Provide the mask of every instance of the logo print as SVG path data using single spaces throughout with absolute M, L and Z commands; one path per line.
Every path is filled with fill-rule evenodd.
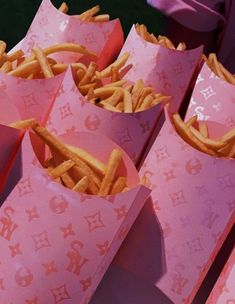
M 67 269 L 67 271 L 71 272 L 78 276 L 79 276 L 82 268 L 88 260 L 86 257 L 82 257 L 79 252 L 79 248 L 80 250 L 83 246 L 83 245 L 80 241 L 76 240 L 71 243 L 71 245 L 72 251 L 69 251 L 67 254 L 68 259 L 69 257 L 69 263 L 66 269 Z
M 26 287 L 30 285 L 32 283 L 33 279 L 33 275 L 29 269 L 25 267 L 21 267 L 16 273 L 15 275 L 15 279 L 18 285 L 22 287 Z

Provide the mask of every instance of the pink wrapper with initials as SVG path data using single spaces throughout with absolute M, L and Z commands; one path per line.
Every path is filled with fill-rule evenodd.
M 137 34 L 134 24 L 123 46 L 120 56 L 125 52 L 129 52 L 131 56 L 128 63 L 133 64 L 133 68 L 127 73 L 125 77 L 134 81 L 142 79 L 154 86 L 157 91 L 163 94 L 172 96 L 172 100 L 170 104 L 172 111 L 177 111 L 180 106 L 187 91 L 202 54 L 202 47 L 192 50 L 180 51 L 169 49 L 146 41 Z
M 157 274 L 156 266 L 147 259 L 150 252 L 156 252 L 155 248 L 161 244 L 161 240 L 149 242 L 148 247 L 141 256 L 141 264 L 137 253 L 130 255 L 132 248 L 128 243 L 132 244 L 135 237 L 134 227 L 132 231 L 132 235 L 116 258 L 116 264 L 152 283 L 171 300 L 176 304 L 191 303 L 207 272 L 234 222 L 235 173 L 235 163 L 234 159 L 215 158 L 194 149 L 181 139 L 173 128 L 167 115 L 166 121 L 148 155 L 139 173 L 148 179 L 148 187 L 152 188 L 153 209 L 161 225 L 163 231 L 162 236 L 164 243 L 164 253 L 162 259 L 166 263 L 161 267 L 166 270 L 156 282 Z M 225 130 L 224 126 L 211 122 L 209 130 L 213 136 L 220 136 Z M 150 266 L 142 273 L 142 267 L 146 263 Z
M 26 36 L 23 41 L 22 48 L 24 51 L 29 52 L 33 46 L 37 45 L 41 47 L 47 47 L 54 44 L 67 42 L 74 43 L 78 43 L 83 45 L 98 55 L 98 63 L 100 68 L 102 68 L 109 64 L 118 54 L 123 44 L 124 37 L 121 25 L 119 19 L 106 22 L 84 22 L 78 19 L 77 17 L 64 14 L 54 7 L 50 0 L 43 0 L 38 10 Z M 74 62 L 79 58 L 77 54 L 67 53 L 63 53 L 63 55 L 59 56 L 60 62 Z
M 200 72 L 197 79 L 188 109 L 186 117 L 190 117 L 196 114 L 200 120 L 211 120 L 219 122 L 231 127 L 235 125 L 235 86 L 221 79 L 215 75 L 207 65 L 205 62 Z
M 1 110 L 0 117 L 4 116 L 5 111 L 7 115 L 12 115 L 12 113 L 9 113 L 10 109 L 14 109 L 14 113 L 19 113 L 14 116 L 18 116 L 18 119 L 35 118 L 40 121 L 46 119 L 55 97 L 59 88 L 64 77 L 64 72 L 52 78 L 48 79 L 32 79 L 30 80 L 18 77 L 8 75 L 4 73 L 0 73 L 0 102 Z M 10 99 L 10 105 L 6 100 Z
M 235 287 L 234 289 L 235 283 L 235 249 L 234 249 L 231 254 L 218 279 L 206 303 L 207 304 L 234 304 L 235 302 Z
M 159 116 L 163 109 L 161 104 L 155 106 L 145 111 L 134 113 L 123 113 L 113 112 L 96 106 L 86 101 L 77 88 L 74 82 L 71 69 L 68 69 L 61 87 L 55 100 L 49 119 L 48 127 L 55 133 L 59 132 L 60 125 L 66 123 L 67 128 L 82 131 L 86 131 L 97 132 L 106 135 L 125 150 L 136 164 L 140 158 L 149 138 L 150 138 Z
M 1 248 L 0 257 L 1 263 L 0 267 L 1 279 L 0 295 L 1 303 L 58 303 L 67 302 L 72 304 L 88 302 L 132 224 L 150 193 L 150 190 L 138 184 L 138 177 L 135 167 L 127 155 L 123 151 L 123 162 L 119 171 L 126 172 L 130 190 L 113 196 L 101 197 L 78 193 L 67 189 L 50 178 L 37 160 L 44 158 L 41 142 L 32 135 L 31 138 L 37 155 L 37 159 L 32 148 L 29 133 L 26 134 L 22 144 L 23 166 L 23 176 L 5 202 L 0 210 L 0 244 Z M 101 160 L 107 162 L 110 151 L 117 146 L 105 137 L 87 133 L 66 132 L 62 138 L 64 142 L 73 145 L 78 145 L 95 155 Z
M 0 125 L 0 147 L 1 145 L 0 154 L 0 160 L 1 158 L 0 167 L 0 203 L 1 205 L 2 197 L 2 193 L 4 192 L 4 188 L 9 180 L 9 176 L 11 176 L 12 171 L 14 168 L 14 166 L 16 159 L 17 154 L 20 148 L 22 137 L 23 139 L 23 132 L 13 128 L 5 126 L 1 124 Z M 20 170 L 18 170 L 18 175 L 15 171 L 15 178 L 13 182 L 17 182 L 15 181 L 20 178 Z M 8 188 L 11 186 L 7 187 Z

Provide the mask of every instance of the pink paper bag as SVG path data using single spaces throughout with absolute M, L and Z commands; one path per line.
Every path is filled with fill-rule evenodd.
M 73 16 L 66 15 L 54 7 L 50 0 L 43 0 L 24 40 L 21 48 L 28 53 L 33 46 L 37 45 L 41 47 L 47 47 L 54 44 L 68 42 L 81 44 L 98 55 L 98 63 L 101 69 L 102 68 L 109 64 L 118 54 L 123 44 L 124 36 L 119 19 L 111 20 L 113 21 L 94 23 L 96 22 L 84 22 Z M 75 62 L 78 58 L 78 54 L 66 53 L 59 57 L 56 57 L 65 62 Z
M 120 56 L 125 52 L 129 52 L 131 56 L 128 63 L 133 64 L 133 68 L 127 73 L 125 77 L 134 81 L 142 79 L 154 86 L 157 91 L 163 94 L 172 96 L 171 107 L 172 111 L 177 111 L 180 106 L 187 91 L 202 54 L 202 47 L 193 50 L 179 51 L 166 48 L 146 41 L 137 34 L 134 24 L 123 46 Z
M 139 260 L 139 251 L 133 251 L 132 245 L 137 235 L 132 228 L 132 235 L 128 236 L 125 245 L 116 258 L 116 264 L 152 283 L 176 304 L 191 303 L 207 272 L 234 222 L 235 172 L 235 163 L 234 159 L 215 158 L 194 149 L 181 139 L 173 128 L 167 115 L 165 124 L 151 149 L 140 172 L 148 180 L 147 184 L 152 190 L 153 210 L 161 225 L 163 232 L 165 255 L 165 273 L 159 278 L 154 264 L 150 265 L 143 273 L 142 266 L 149 263 L 147 258 L 150 252 L 162 244 L 150 240 L 148 246 L 141 256 L 141 264 Z M 209 125 L 209 131 L 220 136 L 224 129 L 222 125 L 214 123 Z
M 235 249 L 234 249 L 231 254 L 218 279 L 206 303 L 207 304 L 231 304 L 235 303 Z
M 69 68 L 54 103 L 49 119 L 48 126 L 53 132 L 58 133 L 62 123 L 66 125 L 67 128 L 81 131 L 88 131 L 101 133 L 107 136 L 124 149 L 136 164 L 139 161 L 143 151 L 157 123 L 159 116 L 163 109 L 161 104 L 157 105 L 152 108 L 145 111 L 134 113 L 123 113 L 113 112 L 96 106 L 86 101 L 84 97 L 81 95 L 74 82 L 72 74 Z
M 0 267 L 1 279 L 0 298 L 2 303 L 26 303 L 30 302 L 47 303 L 59 303 L 67 300 L 72 304 L 88 302 L 132 224 L 150 193 L 150 190 L 138 184 L 138 177 L 135 167 L 127 155 L 123 151 L 123 161 L 121 170 L 127 172 L 127 178 L 131 190 L 112 196 L 100 197 L 74 192 L 53 181 L 47 174 L 35 157 L 28 132 L 22 143 L 23 167 L 23 176 L 0 210 L 0 243 L 1 248 L 0 257 L 1 263 Z M 103 161 L 107 161 L 110 152 L 116 145 L 106 138 L 88 133 L 66 132 L 62 138 L 64 142 L 81 147 L 94 154 Z M 32 136 L 33 147 L 39 147 L 40 143 Z M 43 159 L 42 150 L 35 150 L 39 159 Z
M 13 109 L 15 114 L 17 112 L 18 119 L 35 118 L 40 121 L 45 120 L 51 107 L 58 90 L 64 77 L 64 72 L 52 78 L 48 79 L 32 79 L 30 80 L 18 77 L 8 75 L 4 73 L 0 73 L 0 100 L 1 110 L 8 115 L 13 115 L 10 111 L 11 107 Z M 10 104 L 9 106 L 6 99 L 10 99 Z M 4 115 L 3 113 L 0 113 L 0 117 Z
M 196 114 L 197 114 L 200 120 L 213 120 L 225 124 L 229 127 L 234 126 L 235 122 L 235 86 L 217 77 L 207 65 L 208 64 L 204 63 L 200 72 L 197 79 L 187 112 L 186 119 Z
M 13 128 L 5 126 L 1 124 L 0 125 L 0 144 L 1 142 L 0 157 L 1 160 L 0 165 L 0 192 L 1 192 L 7 177 L 9 173 L 9 171 L 15 158 L 15 156 L 19 148 L 23 136 L 23 132 Z

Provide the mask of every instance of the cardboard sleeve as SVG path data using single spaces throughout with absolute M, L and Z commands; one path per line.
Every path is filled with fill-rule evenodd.
M 1 261 L 0 270 L 2 275 L 1 286 L 1 303 L 17 302 L 24 303 L 32 301 L 37 301 L 41 303 L 58 303 L 68 299 L 70 303 L 87 303 L 92 295 L 122 242 L 150 193 L 149 189 L 140 185 L 137 172 L 132 162 L 123 151 L 123 162 L 121 168 L 122 173 L 126 172 L 130 190 L 113 196 L 101 197 L 78 193 L 64 187 L 50 178 L 40 164 L 44 156 L 42 143 L 31 134 L 26 133 L 22 145 L 23 167 L 23 176 L 0 209 L 0 240 L 1 248 L 0 257 Z M 103 161 L 107 161 L 109 153 L 116 145 L 105 137 L 87 133 L 72 133 L 66 132 L 61 138 L 66 143 L 79 146 L 94 154 Z
M 93 22 L 85 22 L 78 19 L 77 16 L 70 16 L 61 12 L 53 6 L 50 0 L 43 0 L 25 37 L 22 44 L 22 49 L 27 52 L 29 52 L 33 46 L 47 47 L 54 44 L 69 42 L 82 44 L 90 50 L 96 53 L 98 57 L 97 61 L 100 68 L 103 68 L 109 64 L 118 54 L 124 42 L 124 36 L 120 21 L 116 19 L 106 22 L 101 22 L 97 23 Z M 66 53 L 64 52 L 60 55 L 57 54 L 56 58 L 62 62 L 68 62 L 66 63 L 76 62 L 78 58 L 78 54 Z
M 219 122 L 229 127 L 233 127 L 235 123 L 235 97 L 234 99 L 235 91 L 235 86 L 221 79 L 213 73 L 211 69 L 204 63 L 198 76 L 191 99 L 189 105 L 186 116 L 188 118 L 196 114 L 200 120 L 211 120 Z
M 235 171 L 235 159 L 215 158 L 194 149 L 181 139 L 173 127 L 167 114 L 166 121 L 148 155 L 140 171 L 140 175 L 147 179 L 147 186 L 152 189 L 152 212 L 158 219 L 162 229 L 162 239 L 158 237 L 154 238 L 154 231 L 152 231 L 152 243 L 149 235 L 143 236 L 146 232 L 144 224 L 141 231 L 136 234 L 134 225 L 132 232 L 119 253 L 115 261 L 117 265 L 135 274 L 143 279 L 149 284 L 153 284 L 174 303 L 191 303 L 214 259 L 221 247 L 234 222 Z M 149 258 L 163 242 L 162 272 L 159 278 L 159 269 L 155 266 L 159 259 Z M 142 240 L 149 239 L 148 246 L 144 251 L 140 245 L 133 253 L 133 245 L 138 234 Z M 213 122 L 208 128 L 213 134 L 221 135 L 221 130 L 224 126 Z M 149 222 L 149 214 L 144 222 Z M 138 260 L 141 252 L 141 262 Z M 142 268 L 148 266 L 144 272 Z

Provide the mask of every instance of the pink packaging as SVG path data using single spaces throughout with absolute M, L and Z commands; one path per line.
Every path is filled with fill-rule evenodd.
M 0 124 L 0 147 L 1 145 L 0 154 L 0 160 L 1 158 L 0 167 L 0 205 L 13 187 L 21 176 L 21 172 L 19 163 L 17 157 L 20 149 L 21 143 L 24 133 L 16 129 L 9 127 Z M 16 168 L 16 161 L 18 166 L 18 171 Z
M 224 124 L 229 127 L 235 126 L 235 86 L 221 79 L 213 73 L 211 69 L 204 63 L 200 72 L 197 79 L 187 112 L 186 119 L 196 114 L 200 120 L 213 120 Z
M 191 303 L 216 255 L 232 226 L 234 221 L 235 174 L 235 159 L 215 158 L 196 150 L 183 141 L 173 128 L 167 114 L 166 120 L 140 171 L 140 175 L 147 177 L 147 186 L 152 189 L 152 211 L 159 221 L 162 228 L 161 236 L 154 237 L 154 231 L 151 232 L 151 239 L 147 232 L 144 223 L 149 223 L 149 215 L 133 226 L 131 232 L 115 260 L 115 264 L 142 278 L 148 283 L 152 283 L 175 304 Z M 215 135 L 221 135 L 225 130 L 224 126 L 216 123 L 211 123 L 208 130 Z M 141 244 L 136 241 L 137 235 L 140 240 L 149 239 L 147 249 L 143 250 Z M 162 249 L 162 256 L 148 258 L 160 245 Z M 155 267 L 162 260 L 161 268 Z M 137 245 L 134 251 L 133 244 Z
M 0 243 L 1 248 L 0 257 L 1 262 L 0 269 L 1 276 L 0 303 L 59 303 L 67 300 L 72 304 L 88 302 L 132 224 L 150 193 L 149 189 L 139 184 L 137 172 L 132 162 L 123 151 L 123 163 L 120 170 L 126 173 L 131 190 L 112 196 L 100 197 L 78 193 L 65 188 L 52 180 L 38 162 L 31 145 L 29 133 L 26 133 L 22 145 L 23 167 L 23 176 L 5 202 L 0 210 Z M 62 137 L 64 142 L 81 147 L 94 154 L 103 161 L 107 161 L 109 153 L 116 145 L 106 138 L 89 133 L 66 132 Z M 31 137 L 38 159 L 44 158 L 39 140 L 32 136 Z
M 127 73 L 125 77 L 134 81 L 142 79 L 154 86 L 157 91 L 163 94 L 172 96 L 171 107 L 172 111 L 177 111 L 182 102 L 185 95 L 190 85 L 194 73 L 198 66 L 199 60 L 201 59 L 203 48 L 201 47 L 192 50 L 180 51 L 169 49 L 146 41 L 141 37 L 137 33 L 134 25 L 133 25 L 121 51 L 120 56 L 125 52 L 129 52 L 131 56 L 128 63 L 133 64 L 133 68 Z
M 123 113 L 113 112 L 96 106 L 86 101 L 84 97 L 80 93 L 75 84 L 72 76 L 71 69 L 68 69 L 61 87 L 54 103 L 53 108 L 50 114 L 48 126 L 50 130 L 58 134 L 58 130 L 62 124 L 66 123 L 67 128 L 82 131 L 86 131 L 97 132 L 105 135 L 115 142 L 125 150 L 135 163 L 138 163 L 147 142 L 153 131 L 159 116 L 163 109 L 161 104 L 157 105 L 152 108 L 145 111 L 134 113 Z
M 92 22 L 84 22 L 73 16 L 66 15 L 54 7 L 50 0 L 43 0 L 38 10 L 26 36 L 23 41 L 22 48 L 24 51 L 29 52 L 31 48 L 35 45 L 42 47 L 47 47 L 54 44 L 68 42 L 81 44 L 98 55 L 98 63 L 101 69 L 102 68 L 109 64 L 118 54 L 123 44 L 124 36 L 119 19 L 112 20 L 112 21 L 96 23 Z M 65 62 L 74 62 L 79 58 L 77 54 L 63 53 L 60 57 L 56 57 Z
M 207 304 L 234 304 L 235 302 L 235 290 L 234 286 L 235 282 L 235 250 L 233 250 L 226 264 L 223 269 L 223 270 L 214 287 L 206 303 Z
M 14 109 L 15 116 L 18 116 L 17 120 L 18 119 L 35 118 L 40 121 L 44 120 L 47 116 L 59 88 L 64 77 L 65 73 L 62 73 L 52 78 L 48 79 L 32 79 L 30 80 L 18 77 L 8 75 L 4 73 L 0 73 L 0 101 L 1 109 L 0 118 L 5 116 L 4 113 L 12 115 L 12 113 L 9 113 L 10 108 Z M 9 106 L 8 102 L 9 98 L 11 100 Z

